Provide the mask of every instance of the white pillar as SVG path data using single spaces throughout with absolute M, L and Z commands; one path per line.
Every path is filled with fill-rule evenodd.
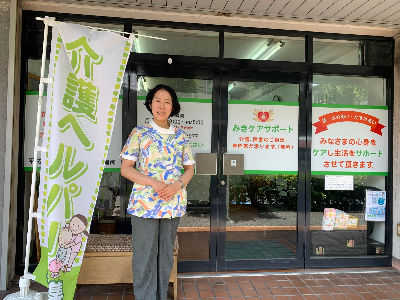
M 14 265 L 15 245 L 9 242 L 15 240 L 15 224 L 16 218 L 14 217 L 16 204 L 16 196 L 15 189 L 11 187 L 13 180 L 18 172 L 16 163 L 18 158 L 12 149 L 19 151 L 14 146 L 15 142 L 18 143 L 18 135 L 13 135 L 14 127 L 13 121 L 15 112 L 14 109 L 14 100 L 19 98 L 15 97 L 16 59 L 16 48 L 18 43 L 17 34 L 18 13 L 17 0 L 3 1 L 0 5 L 0 77 L 0 100 L 2 117 L 0 119 L 0 159 L 1 163 L 0 184 L 0 208 L 1 212 L 0 231 L 1 246 L 0 251 L 0 290 L 5 290 L 14 275 Z

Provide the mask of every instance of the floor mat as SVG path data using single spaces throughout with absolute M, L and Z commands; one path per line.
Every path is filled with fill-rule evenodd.
M 251 259 L 265 259 L 288 258 L 296 258 L 295 253 L 291 252 L 287 247 L 275 241 L 267 240 L 258 240 L 254 241 L 226 241 L 226 260 Z

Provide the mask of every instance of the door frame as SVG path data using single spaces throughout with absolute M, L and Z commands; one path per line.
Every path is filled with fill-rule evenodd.
M 225 68 L 222 72 L 221 77 L 221 112 L 220 133 L 226 133 L 221 135 L 222 152 L 218 156 L 218 182 L 227 181 L 227 175 L 222 175 L 223 161 L 223 154 L 227 148 L 228 100 L 228 84 L 230 80 L 247 81 L 283 82 L 290 83 L 297 83 L 299 86 L 299 115 L 298 124 L 299 128 L 298 139 L 298 171 L 297 194 L 297 229 L 296 258 L 283 258 L 263 260 L 237 260 L 227 261 L 225 258 L 226 234 L 226 217 L 227 213 L 226 200 L 226 185 L 219 184 L 219 219 L 220 223 L 218 227 L 217 256 L 218 256 L 217 265 L 218 271 L 240 270 L 275 269 L 291 269 L 296 268 L 303 269 L 305 266 L 304 254 L 305 240 L 306 237 L 305 232 L 305 174 L 306 166 L 305 161 L 307 149 L 306 143 L 299 141 L 305 141 L 307 129 L 306 126 L 307 114 L 306 116 L 307 78 L 305 73 L 272 72 L 251 70 L 242 70 Z
M 180 272 L 197 271 L 216 271 L 241 270 L 305 268 L 304 256 L 305 238 L 305 167 L 306 143 L 298 143 L 298 149 L 297 218 L 297 241 L 296 258 L 292 259 L 254 260 L 241 260 L 229 261 L 225 260 L 226 225 L 225 221 L 227 212 L 226 203 L 226 185 L 221 185 L 220 181 L 226 181 L 227 176 L 222 175 L 222 167 L 223 155 L 227 148 L 228 92 L 228 79 L 248 81 L 288 82 L 299 84 L 299 132 L 298 141 L 306 139 L 306 117 L 307 77 L 305 73 L 284 72 L 270 71 L 270 72 L 251 69 L 244 70 L 235 68 L 223 67 L 210 64 L 210 60 L 221 63 L 218 59 L 205 59 L 209 63 L 205 64 L 198 61 L 194 64 L 185 64 L 183 68 L 179 60 L 186 60 L 186 57 L 174 57 L 175 64 L 170 65 L 166 63 L 169 56 L 165 55 L 165 60 L 148 62 L 146 55 L 140 55 L 144 57 L 145 63 L 138 63 L 134 61 L 128 64 L 124 88 L 124 114 L 122 134 L 124 141 L 129 134 L 132 127 L 136 125 L 137 76 L 169 77 L 213 80 L 212 113 L 211 153 L 218 153 L 218 174 L 211 176 L 210 191 L 210 261 L 184 261 L 178 263 Z M 129 193 L 128 189 L 122 189 L 121 193 Z M 121 179 L 125 182 L 121 185 L 126 186 L 126 179 Z
M 133 64 L 128 63 L 124 87 L 124 100 L 122 130 L 122 137 L 123 141 L 126 139 L 133 127 L 137 125 L 137 120 L 136 116 L 137 110 L 137 77 L 141 76 L 180 78 L 213 80 L 212 111 L 212 116 L 213 122 L 211 136 L 211 153 L 217 153 L 219 146 L 219 131 L 218 122 L 214 122 L 218 117 L 218 108 L 220 102 L 218 98 L 219 93 L 218 74 L 218 70 L 211 69 L 193 65 L 184 67 L 167 64 L 167 57 L 165 63 Z M 191 272 L 195 271 L 202 272 L 211 272 L 216 271 L 216 255 L 217 231 L 216 233 L 218 212 L 217 201 L 218 197 L 217 182 L 217 176 L 212 174 L 210 182 L 210 220 L 209 243 L 209 261 L 188 261 L 178 262 L 178 267 L 180 272 Z M 121 178 L 121 186 L 125 186 L 121 190 L 121 195 L 129 196 L 130 190 L 126 189 L 127 181 L 125 178 Z

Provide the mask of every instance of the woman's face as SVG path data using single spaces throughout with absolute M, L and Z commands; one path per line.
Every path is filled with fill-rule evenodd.
M 167 91 L 163 89 L 159 90 L 155 93 L 150 106 L 153 114 L 154 121 L 163 122 L 167 121 L 172 111 L 173 105 L 172 98 L 168 91 Z

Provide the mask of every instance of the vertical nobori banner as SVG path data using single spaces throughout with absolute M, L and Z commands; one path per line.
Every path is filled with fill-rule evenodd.
M 38 205 L 38 211 L 41 216 L 38 222 L 41 250 L 41 259 L 34 273 L 36 281 L 49 287 L 49 299 L 73 299 L 94 207 L 96 201 L 110 143 L 123 76 L 131 47 L 132 41 L 115 33 L 98 31 L 79 25 L 59 22 L 57 27 L 53 27 L 49 73 L 50 82 L 47 93 L 45 128 L 43 142 L 47 152 L 42 153 L 42 161 Z

